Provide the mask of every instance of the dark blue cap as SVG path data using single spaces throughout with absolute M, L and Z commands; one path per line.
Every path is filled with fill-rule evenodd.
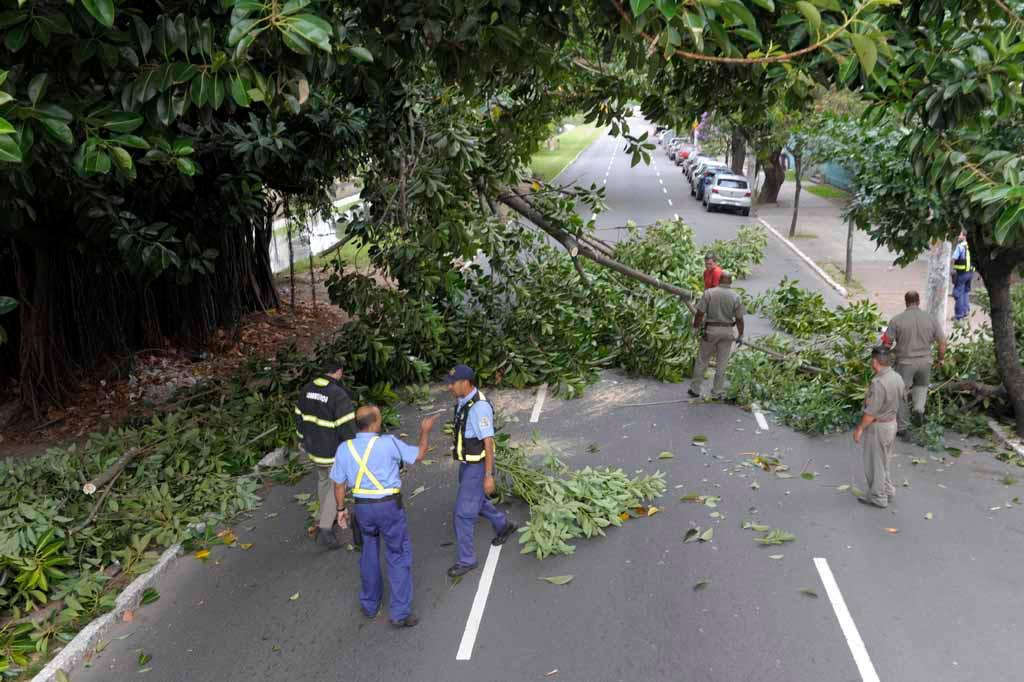
M 453 369 L 449 371 L 444 380 L 446 384 L 451 384 L 460 380 L 475 380 L 475 373 L 473 369 L 466 365 L 462 364 L 458 364 Z

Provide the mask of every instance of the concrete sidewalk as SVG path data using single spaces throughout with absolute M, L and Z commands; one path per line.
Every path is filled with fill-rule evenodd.
M 883 246 L 878 245 L 865 233 L 859 230 L 855 232 L 853 246 L 853 283 L 849 286 L 844 283 L 847 235 L 848 226 L 842 215 L 844 200 L 819 197 L 807 190 L 816 184 L 805 180 L 801 195 L 796 237 L 792 241 L 802 251 L 840 283 L 848 288 L 850 301 L 866 299 L 876 303 L 887 320 L 904 309 L 903 295 L 912 288 L 924 294 L 927 281 L 927 254 L 905 267 L 894 265 L 896 255 Z M 778 202 L 757 206 L 756 214 L 785 236 L 789 234 L 796 183 L 788 180 L 781 189 Z M 989 323 L 988 314 L 973 304 L 969 318 L 972 329 Z M 951 297 L 947 304 L 946 331 L 952 330 L 953 301 Z M 975 275 L 974 290 L 984 287 L 981 277 Z

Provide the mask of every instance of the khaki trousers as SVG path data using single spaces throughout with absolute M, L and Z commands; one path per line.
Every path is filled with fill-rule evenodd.
M 719 398 L 724 391 L 727 367 L 735 339 L 732 326 L 709 326 L 704 337 L 700 341 L 698 356 L 695 363 L 691 384 L 691 390 L 699 394 L 703 386 L 705 373 L 711 358 L 715 356 L 716 364 L 712 395 Z
M 918 414 L 924 414 L 930 380 L 931 360 L 919 360 L 899 362 L 894 370 L 902 377 L 909 395 L 901 401 L 899 412 L 899 431 L 907 428 L 910 424 L 910 403 L 913 402 L 913 410 Z
M 869 501 L 884 508 L 895 494 L 895 489 L 890 476 L 890 461 L 897 430 L 897 420 L 887 422 L 875 422 L 869 425 L 864 431 L 862 437 L 863 456 L 867 486 L 867 494 Z
M 331 530 L 337 518 L 338 511 L 334 493 L 334 483 L 330 476 L 331 467 L 317 466 L 317 494 L 319 501 L 319 512 L 318 527 L 324 530 Z

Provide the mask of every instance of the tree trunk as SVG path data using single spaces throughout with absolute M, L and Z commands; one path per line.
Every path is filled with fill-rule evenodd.
M 785 180 L 785 169 L 782 162 L 782 150 L 778 149 L 771 152 L 763 164 L 765 177 L 764 183 L 757 199 L 757 203 L 761 204 L 768 203 L 777 203 L 780 190 Z
M 940 324 L 944 325 L 947 317 L 950 283 L 951 242 L 943 240 L 932 244 L 929 254 L 927 285 L 924 294 L 924 305 L 928 311 Z
M 853 247 L 854 235 L 856 227 L 853 218 L 850 218 L 848 222 L 848 230 L 846 248 L 845 277 L 844 280 L 846 285 L 850 285 L 853 279 L 852 271 L 853 263 Z
M 731 149 L 730 157 L 731 161 L 730 166 L 734 174 L 740 175 L 744 175 L 744 166 L 746 159 L 746 140 L 739 128 L 734 128 L 732 132 L 730 145 Z
M 802 151 L 798 148 L 794 154 L 795 168 L 795 191 L 792 218 L 789 234 L 791 238 L 795 236 L 797 228 L 799 206 L 799 202 L 802 188 Z
M 1019 436 L 1024 436 L 1024 373 L 1017 348 L 1010 287 L 1012 271 L 1024 258 L 1024 253 L 1013 249 L 994 249 L 978 237 L 979 228 L 971 228 L 968 233 L 968 246 L 974 254 L 974 260 L 987 288 L 991 303 L 991 319 L 993 339 L 997 366 L 1014 412 L 1016 432 Z

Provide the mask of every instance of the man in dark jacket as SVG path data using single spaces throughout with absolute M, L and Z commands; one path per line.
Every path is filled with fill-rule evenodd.
M 301 449 L 316 467 L 318 480 L 317 491 L 319 502 L 319 514 L 316 540 L 325 544 L 333 550 L 342 546 L 337 525 L 337 508 L 334 493 L 334 485 L 329 475 L 334 462 L 335 454 L 340 444 L 356 436 L 354 407 L 350 394 L 339 382 L 344 377 L 343 366 L 341 360 L 332 360 L 321 365 L 321 374 L 301 389 L 294 411 Z M 353 525 L 353 541 L 358 547 L 363 543 L 357 526 Z

